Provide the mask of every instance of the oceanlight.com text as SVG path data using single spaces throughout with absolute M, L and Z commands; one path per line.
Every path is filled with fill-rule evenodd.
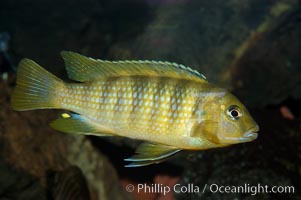
M 256 185 L 245 184 L 240 186 L 226 186 L 215 184 L 207 185 L 208 189 L 211 193 L 223 193 L 227 194 L 234 193 L 239 193 L 255 195 L 261 193 L 283 193 L 292 194 L 296 191 L 295 190 L 294 186 L 275 186 L 261 185 L 260 183 Z

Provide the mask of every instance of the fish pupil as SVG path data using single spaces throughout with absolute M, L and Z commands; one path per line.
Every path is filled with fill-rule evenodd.
M 231 116 L 235 118 L 239 116 L 239 114 L 237 110 L 232 110 L 231 112 Z

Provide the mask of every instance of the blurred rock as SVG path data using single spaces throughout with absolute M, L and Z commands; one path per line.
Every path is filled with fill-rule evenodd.
M 0 199 L 3 200 L 16 200 L 14 199 L 23 200 L 46 200 L 46 194 L 44 190 L 41 186 L 38 179 L 27 173 L 23 171 L 17 170 L 13 168 L 6 163 L 1 159 L 0 162 Z
M 54 200 L 91 200 L 90 195 L 86 180 L 82 172 L 79 168 L 75 166 L 71 166 L 62 171 L 58 171 L 50 170 L 47 171 L 47 186 L 49 197 Z
M 244 53 L 239 58 L 231 67 L 232 73 L 232 79 L 235 92 L 249 105 L 255 107 L 261 107 L 272 104 L 278 104 L 288 98 L 297 99 L 301 100 L 301 58 L 300 54 L 301 50 L 301 4 L 292 8 L 280 16 L 277 21 L 271 24 L 269 28 L 263 32 L 258 34 L 255 38 L 253 37 Z

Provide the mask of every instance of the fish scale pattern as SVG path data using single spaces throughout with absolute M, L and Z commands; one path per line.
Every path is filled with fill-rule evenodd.
M 196 99 L 196 95 L 192 95 L 197 91 L 194 88 L 184 84 L 179 80 L 157 77 L 123 77 L 119 78 L 109 78 L 100 80 L 96 80 L 88 84 L 70 84 L 60 90 L 61 102 L 63 108 L 73 111 L 85 116 L 96 122 L 109 127 L 117 131 L 121 132 L 125 131 L 143 134 L 152 132 L 152 134 L 166 134 L 178 132 L 180 134 L 184 134 L 195 107 Z

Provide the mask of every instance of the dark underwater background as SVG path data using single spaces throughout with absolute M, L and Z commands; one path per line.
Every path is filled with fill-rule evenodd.
M 301 18 L 301 2 L 296 0 L 209 0 L 39 0 L 1 0 L 0 5 L 0 194 L 0 200 L 40 200 L 77 199 L 90 200 L 173 199 L 235 199 L 239 200 L 260 199 L 301 199 Z M 121 138 L 105 138 L 74 136 L 57 132 L 51 129 L 48 124 L 58 116 L 61 111 L 55 110 L 42 110 L 22 112 L 13 111 L 10 107 L 10 97 L 15 84 L 17 64 L 23 58 L 30 58 L 61 78 L 68 80 L 60 54 L 61 50 L 71 50 L 90 57 L 111 60 L 159 60 L 177 62 L 196 69 L 205 75 L 209 81 L 228 89 L 241 99 L 260 126 L 259 138 L 253 142 L 235 145 L 229 147 L 195 152 L 185 152 L 161 164 L 138 168 L 125 168 L 123 159 L 130 156 L 139 142 Z M 206 185 L 216 184 L 222 186 L 264 185 L 273 186 L 294 186 L 294 192 L 270 193 L 261 192 L 255 195 L 249 193 L 224 193 L 201 189 Z M 178 183 L 183 186 L 191 184 L 200 188 L 200 192 L 188 192 L 163 194 L 154 192 L 126 192 L 126 186 L 131 183 L 136 189 L 138 184 L 146 184 L 150 186 L 155 183 L 171 187 Z

